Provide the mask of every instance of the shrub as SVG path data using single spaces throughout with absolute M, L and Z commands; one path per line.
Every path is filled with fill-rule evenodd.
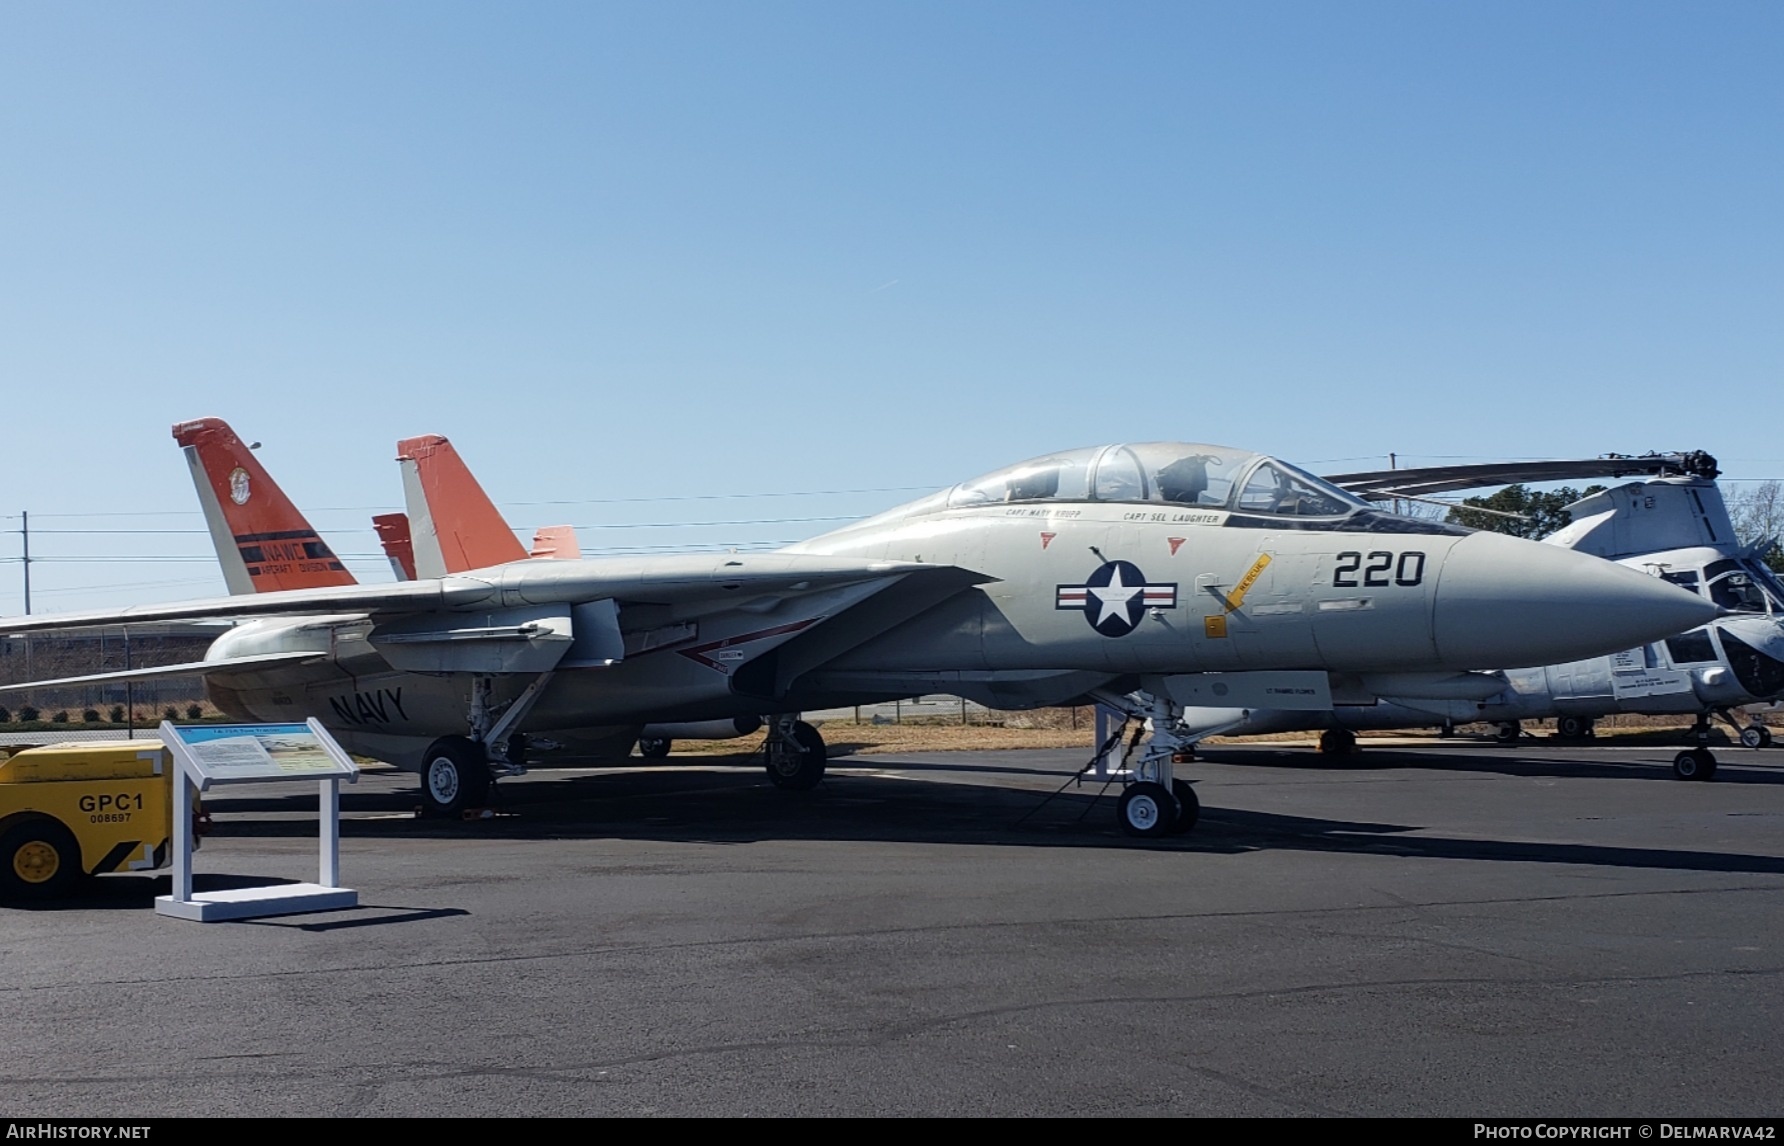
M 64 724 L 69 722 L 69 713 L 65 710 L 58 710 L 52 717 L 52 722 L 60 724 Z
M 3 707 L 0 707 L 0 723 L 10 723 L 12 719 L 11 713 Z
M 22 705 L 19 711 L 19 718 L 21 722 L 34 722 L 39 720 L 42 712 L 33 706 L 28 705 Z
M 163 712 L 163 718 L 170 723 L 179 720 L 179 714 L 177 708 L 173 706 L 168 706 Z
M 120 723 L 124 721 L 125 717 L 124 707 L 121 705 L 113 705 L 109 710 L 109 720 L 114 723 Z
M 201 705 L 194 703 L 189 705 L 186 710 L 186 715 L 189 720 L 197 721 L 203 718 L 203 709 Z
M 87 723 L 97 723 L 100 719 L 100 715 L 99 711 L 93 708 L 88 708 L 83 710 L 82 715 L 82 720 Z

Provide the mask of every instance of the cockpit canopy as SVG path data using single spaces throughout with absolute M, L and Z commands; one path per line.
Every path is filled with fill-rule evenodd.
M 1259 454 L 1213 445 L 1159 442 L 1090 447 L 1051 454 L 1025 461 L 955 487 L 945 499 L 948 508 L 1024 502 L 1083 501 L 1167 504 L 1247 513 L 1307 517 L 1340 517 L 1369 507 L 1364 501 L 1285 462 Z

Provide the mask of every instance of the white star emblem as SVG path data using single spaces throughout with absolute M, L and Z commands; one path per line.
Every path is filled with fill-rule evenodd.
M 1118 566 L 1114 571 L 1109 585 L 1090 588 L 1089 593 L 1102 603 L 1102 610 L 1094 624 L 1099 625 L 1113 617 L 1127 618 L 1129 602 L 1144 589 L 1143 585 L 1125 586 L 1121 580 L 1121 571 Z

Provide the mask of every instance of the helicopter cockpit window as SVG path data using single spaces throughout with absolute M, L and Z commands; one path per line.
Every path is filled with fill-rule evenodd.
M 1103 501 L 1141 501 L 1147 499 L 1147 487 L 1140 463 L 1132 450 L 1126 447 L 1118 446 L 1107 449 L 1097 463 L 1093 487 L 1095 499 Z
M 956 487 L 947 501 L 954 508 L 1006 503 L 1052 500 L 1084 500 L 1088 497 L 1090 464 L 1099 451 L 1095 448 L 1070 451 L 1029 460 Z
M 1335 516 L 1349 513 L 1361 506 L 1333 487 L 1280 462 L 1267 459 L 1252 471 L 1239 495 L 1236 508 L 1246 512 L 1306 516 Z
M 1732 559 L 1713 563 L 1705 569 L 1704 574 L 1711 598 L 1716 604 L 1733 611 L 1747 613 L 1767 613 L 1771 611 L 1766 593 L 1761 581 L 1751 572 Z

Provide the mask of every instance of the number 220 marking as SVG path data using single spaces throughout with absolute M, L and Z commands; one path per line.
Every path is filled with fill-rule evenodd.
M 1422 581 L 1426 558 L 1422 551 L 1409 551 L 1397 554 L 1385 551 L 1374 551 L 1367 554 L 1351 551 L 1338 553 L 1332 586 L 1343 588 L 1368 587 L 1386 587 L 1391 584 L 1405 587 L 1418 586 Z M 1360 583 L 1356 576 L 1359 572 L 1363 575 Z

